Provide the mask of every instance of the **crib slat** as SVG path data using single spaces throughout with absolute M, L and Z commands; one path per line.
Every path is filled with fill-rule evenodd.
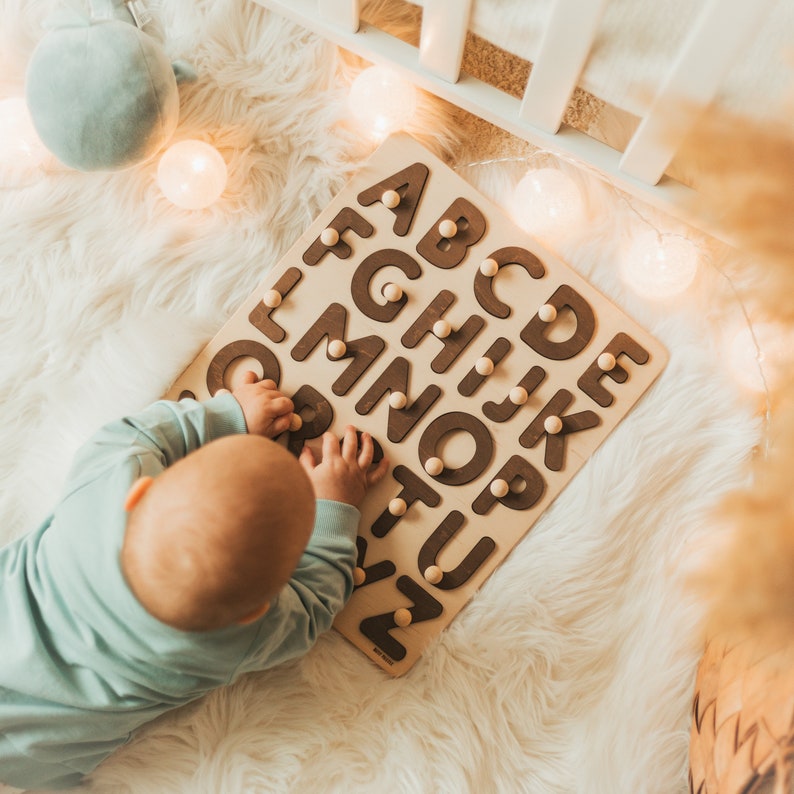
M 519 113 L 522 119 L 547 132 L 556 133 L 560 126 L 568 103 L 589 53 L 607 0 L 556 0 L 539 51 L 532 68 Z
M 453 3 L 448 0 L 424 0 L 423 6 L 420 45 L 420 65 L 429 72 L 454 84 L 459 78 L 471 7 L 471 0 L 457 0 Z
M 519 118 L 520 100 L 470 75 L 463 75 L 457 83 L 449 82 L 418 68 L 417 50 L 414 46 L 362 21 L 359 34 L 346 31 L 322 18 L 317 14 L 317 0 L 252 0 L 257 3 L 281 14 L 371 62 L 391 67 L 423 89 L 496 125 L 540 148 L 586 163 L 609 180 L 614 186 L 683 221 L 703 230 L 733 246 L 737 243 L 708 216 L 704 215 L 691 188 L 665 175 L 657 186 L 652 186 L 619 169 L 619 152 L 598 140 L 564 124 L 555 136 Z
M 354 33 L 359 30 L 360 22 L 360 0 L 318 0 L 320 17 L 332 23 L 349 32 Z
M 700 112 L 712 101 L 729 69 L 755 34 L 774 0 L 711 0 L 700 13 L 649 108 L 629 143 L 620 162 L 620 171 L 650 184 L 656 184 Z

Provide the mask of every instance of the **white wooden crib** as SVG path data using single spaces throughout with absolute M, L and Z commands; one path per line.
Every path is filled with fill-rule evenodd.
M 713 101 L 725 99 L 726 79 L 734 76 L 735 89 L 727 97 L 729 107 L 745 110 L 749 104 L 775 104 L 774 92 L 786 78 L 781 43 L 791 39 L 794 11 L 786 0 L 667 0 L 651 4 L 644 0 L 414 0 L 422 7 L 421 39 L 417 48 L 361 20 L 361 0 L 256 0 L 372 62 L 391 66 L 418 86 L 474 114 L 543 149 L 555 152 L 594 168 L 621 189 L 708 232 L 708 223 L 694 212 L 692 190 L 665 173 L 684 136 L 701 111 Z M 469 30 L 531 61 L 532 67 L 522 100 L 460 71 L 466 38 Z M 640 121 L 623 152 L 561 122 L 576 85 L 639 116 Z M 638 71 L 634 84 L 616 90 L 609 83 L 616 76 L 625 83 Z M 637 93 L 645 91 L 645 100 L 637 102 Z M 515 21 L 528 20 L 527 31 Z M 669 124 L 675 113 L 674 130 Z

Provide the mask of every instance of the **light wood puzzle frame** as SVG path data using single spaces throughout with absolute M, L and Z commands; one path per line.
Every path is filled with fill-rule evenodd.
M 466 603 L 663 370 L 668 356 L 661 344 L 578 275 L 510 222 L 502 212 L 413 139 L 399 134 L 384 142 L 170 388 L 166 398 L 207 397 L 222 387 L 233 387 L 242 369 L 251 368 L 276 381 L 304 420 L 301 428 L 278 439 L 295 452 L 327 429 L 340 435 L 348 423 L 371 433 L 391 460 L 390 474 L 369 492 L 361 508 L 357 577 L 360 582 L 334 627 L 393 676 L 404 673 Z M 442 459 L 444 470 L 432 477 L 423 467 L 433 456 Z M 495 479 L 509 483 L 510 491 L 498 497 L 490 490 Z M 281 298 L 279 306 L 267 307 L 263 296 L 275 289 Z M 392 407 L 388 400 L 397 392 L 405 395 L 405 407 Z M 382 295 L 386 283 L 400 286 L 390 302 Z M 454 222 L 454 234 L 439 232 L 443 220 Z M 341 357 L 332 356 L 334 340 L 344 341 Z M 441 577 L 435 584 L 424 577 L 428 567 Z M 490 276 L 484 260 L 498 271 Z

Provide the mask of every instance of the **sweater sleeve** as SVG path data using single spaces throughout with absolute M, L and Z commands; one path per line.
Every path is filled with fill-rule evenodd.
M 246 660 L 235 674 L 264 669 L 305 653 L 312 647 L 319 635 L 330 628 L 337 613 L 343 608 L 353 591 L 352 575 L 357 553 L 355 541 L 360 517 L 358 509 L 347 504 L 326 500 L 318 500 L 314 529 L 306 549 L 288 584 L 273 603 L 268 613 L 262 618 L 259 631 Z
M 77 453 L 67 484 L 67 492 L 94 478 L 99 471 L 123 458 L 136 456 L 141 459 L 143 474 L 149 468 L 145 464 L 146 458 L 151 458 L 155 467 L 159 469 L 167 467 L 208 442 L 226 435 L 248 432 L 239 402 L 230 394 L 224 394 L 203 402 L 187 399 L 178 402 L 158 401 L 138 413 L 110 423 L 101 428 Z

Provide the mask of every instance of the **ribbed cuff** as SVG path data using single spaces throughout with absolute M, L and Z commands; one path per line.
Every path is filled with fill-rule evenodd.
M 244 434 L 248 432 L 242 408 L 232 394 L 223 394 L 211 398 L 202 403 L 206 411 L 210 438 L 214 439 L 233 434 Z
M 360 511 L 355 507 L 345 503 L 324 499 L 318 499 L 316 503 L 316 514 L 313 534 L 318 537 L 333 538 L 341 537 L 350 540 L 354 540 L 357 534 L 361 515 Z

